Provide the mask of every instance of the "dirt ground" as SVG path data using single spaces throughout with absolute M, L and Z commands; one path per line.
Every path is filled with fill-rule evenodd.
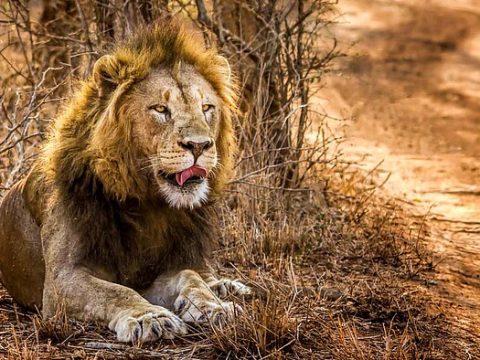
M 340 0 L 338 23 L 333 30 L 348 55 L 341 63 L 339 70 L 342 76 L 330 78 L 319 96 L 319 104 L 331 117 L 348 119 L 347 126 L 339 126 L 344 123 L 332 119 L 331 125 L 347 137 L 341 147 L 348 159 L 359 160 L 359 166 L 368 170 L 378 167 L 378 181 L 388 180 L 383 187 L 385 191 L 412 206 L 418 214 L 428 214 L 430 229 L 432 233 L 430 245 L 437 257 L 437 279 L 429 285 L 432 295 L 441 298 L 455 310 L 453 322 L 479 335 L 480 307 L 480 29 L 480 0 L 417 1 L 413 0 Z

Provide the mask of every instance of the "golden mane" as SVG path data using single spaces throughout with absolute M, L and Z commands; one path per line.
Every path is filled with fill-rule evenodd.
M 78 192 L 84 187 L 102 187 L 105 193 L 121 201 L 131 198 L 143 199 L 148 191 L 146 181 L 139 172 L 134 151 L 131 145 L 131 133 L 129 123 L 117 121 L 116 110 L 123 95 L 137 82 L 145 78 L 151 69 L 161 65 L 174 68 L 179 64 L 184 63 L 192 65 L 213 87 L 223 103 L 218 137 L 216 143 L 219 159 L 219 165 L 215 172 L 211 185 L 212 198 L 217 197 L 228 180 L 232 169 L 232 157 L 234 149 L 234 137 L 231 120 L 236 101 L 236 88 L 231 76 L 228 62 L 214 49 L 205 49 L 202 38 L 185 29 L 179 22 L 173 19 L 142 28 L 132 37 L 119 44 L 108 54 L 101 57 L 95 65 L 91 76 L 82 83 L 77 93 L 66 107 L 64 114 L 53 123 L 51 134 L 45 144 L 42 156 L 41 168 L 50 183 Z

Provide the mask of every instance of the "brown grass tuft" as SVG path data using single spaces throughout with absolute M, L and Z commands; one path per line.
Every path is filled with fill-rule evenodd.
M 32 316 L 32 324 L 34 329 L 37 342 L 41 340 L 50 340 L 54 343 L 60 343 L 65 341 L 74 336 L 77 331 L 72 320 L 68 318 L 64 309 L 65 308 L 59 308 L 53 317 L 46 319 L 38 315 Z

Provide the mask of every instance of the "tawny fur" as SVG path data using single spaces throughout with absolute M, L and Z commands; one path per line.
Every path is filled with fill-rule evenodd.
M 85 320 L 92 319 L 108 325 L 122 341 L 150 341 L 160 337 L 167 338 L 186 333 L 183 321 L 203 322 L 208 315 L 220 320 L 231 316 L 237 310 L 233 304 L 219 299 L 229 289 L 235 293 L 244 294 L 250 292 L 242 283 L 215 279 L 209 270 L 210 251 L 215 239 L 213 203 L 220 195 L 231 174 L 234 143 L 231 116 L 235 108 L 236 95 L 228 64 L 214 49 L 206 50 L 201 46 L 202 40 L 172 20 L 158 25 L 142 29 L 132 38 L 116 46 L 114 50 L 97 61 L 92 76 L 81 85 L 62 116 L 55 121 L 41 156 L 28 176 L 11 189 L 0 206 L 0 269 L 3 283 L 18 303 L 31 307 L 43 307 L 44 316 L 50 316 L 60 307 L 70 315 Z M 156 80 L 177 83 L 184 99 L 182 116 L 185 120 L 179 132 L 183 136 L 211 137 L 215 144 L 200 160 L 211 170 L 207 181 L 198 196 L 185 197 L 188 207 L 180 201 L 175 208 L 172 204 L 181 192 L 168 199 L 168 189 L 157 173 L 158 167 L 163 171 L 171 170 L 157 159 L 145 166 L 159 149 L 191 161 L 170 134 L 161 133 L 171 129 L 149 118 L 137 119 L 143 94 L 157 93 Z M 193 102 L 197 89 L 202 97 L 206 94 L 217 105 L 211 119 L 205 120 Z M 200 84 L 183 94 L 182 84 Z M 168 89 L 163 95 L 167 101 L 173 96 Z M 157 139 L 170 139 L 165 144 Z

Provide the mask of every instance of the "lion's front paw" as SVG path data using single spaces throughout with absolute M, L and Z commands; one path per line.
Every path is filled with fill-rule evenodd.
M 110 329 L 116 332 L 118 340 L 124 342 L 137 342 L 135 341 L 147 342 L 154 341 L 158 339 L 172 339 L 176 336 L 186 335 L 187 331 L 186 324 L 178 317 L 168 310 L 159 306 L 152 306 L 145 309 L 138 310 L 134 309 L 124 311 L 117 316 L 115 320 L 110 323 Z
M 227 302 L 217 301 L 213 299 L 200 301 L 193 299 L 189 299 L 181 295 L 175 300 L 174 307 L 175 311 L 185 322 L 199 324 L 211 323 L 212 325 L 221 327 L 234 318 L 236 314 L 240 313 L 242 310 L 240 306 L 231 302 Z
M 228 295 L 243 296 L 252 294 L 252 290 L 248 286 L 237 280 L 222 279 L 207 283 L 209 287 L 218 297 L 224 298 L 228 296 Z

